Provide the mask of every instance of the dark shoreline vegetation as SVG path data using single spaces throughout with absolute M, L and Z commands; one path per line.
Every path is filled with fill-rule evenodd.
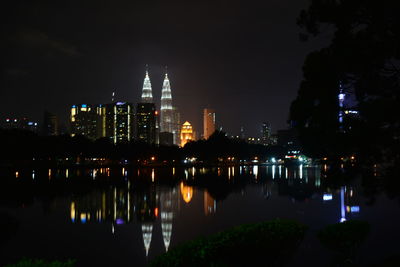
M 284 157 L 287 151 L 285 147 L 274 146 L 268 147 L 261 145 L 249 144 L 242 140 L 230 139 L 222 132 L 217 131 L 207 140 L 201 140 L 189 143 L 183 148 L 172 146 L 152 145 L 140 142 L 123 143 L 115 145 L 108 139 L 104 138 L 93 141 L 81 136 L 71 137 L 67 135 L 46 137 L 37 135 L 32 132 L 14 129 L 10 130 L 0 130 L 0 144 L 4 151 L 0 156 L 1 164 L 5 166 L 68 166 L 81 165 L 92 166 L 131 165 L 147 166 L 145 165 L 162 166 L 181 165 L 186 158 L 196 158 L 196 162 L 200 164 L 236 164 L 241 160 L 249 161 L 256 158 L 264 161 L 273 157 Z

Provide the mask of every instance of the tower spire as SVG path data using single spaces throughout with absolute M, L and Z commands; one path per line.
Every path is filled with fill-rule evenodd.
M 143 84 L 141 99 L 142 102 L 145 103 L 153 103 L 153 100 L 151 83 L 148 72 L 148 66 L 146 63 L 146 67 L 145 78 Z
M 173 111 L 172 103 L 172 99 L 170 83 L 167 73 L 167 67 L 166 69 L 165 77 L 164 79 L 162 88 L 161 99 L 161 112 L 160 121 L 161 131 L 164 132 L 168 132 L 172 133 L 173 131 L 173 122 L 172 109 Z

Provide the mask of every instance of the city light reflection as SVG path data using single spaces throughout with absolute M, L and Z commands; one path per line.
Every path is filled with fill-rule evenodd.
M 254 165 L 253 168 L 253 173 L 256 179 L 258 179 L 258 165 Z

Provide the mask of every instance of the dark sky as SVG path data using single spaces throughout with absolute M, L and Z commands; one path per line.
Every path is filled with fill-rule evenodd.
M 172 88 L 173 103 L 180 109 L 182 122 L 188 120 L 193 123 L 196 131 L 202 133 L 202 108 L 213 107 L 217 113 L 217 122 L 225 131 L 238 135 L 240 127 L 244 125 L 247 135 L 258 136 L 262 121 L 271 121 L 273 131 L 287 127 L 286 122 L 290 103 L 295 97 L 302 75 L 301 68 L 307 53 L 319 47 L 326 40 L 320 39 L 305 43 L 299 41 L 296 19 L 300 11 L 308 6 L 308 0 L 275 0 L 255 1 L 251 0 L 179 1 L 73 1 L 22 1 L 14 0 L 2 5 L 0 13 L 2 18 L 0 113 L 2 119 L 8 116 L 28 116 L 41 122 L 43 111 L 48 110 L 58 115 L 63 121 L 67 121 L 70 105 L 82 103 L 106 103 L 110 101 L 112 91 L 116 88 L 118 100 L 137 103 L 140 98 L 146 64 L 148 64 L 155 99 L 158 107 L 165 64 L 167 65 Z

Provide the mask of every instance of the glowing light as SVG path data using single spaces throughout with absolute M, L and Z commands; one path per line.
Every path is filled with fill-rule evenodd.
M 16 178 L 19 178 L 19 172 L 17 170 L 15 173 Z
M 360 209 L 360 207 L 358 206 L 351 206 L 350 208 L 350 212 L 353 213 L 359 213 Z
M 156 181 L 155 180 L 155 172 L 154 168 L 152 168 L 151 179 L 152 177 L 152 182 Z
M 87 217 L 86 213 L 82 213 L 81 215 L 80 213 L 80 219 L 81 223 L 86 223 L 87 219 Z
M 275 171 L 276 166 L 274 164 L 272 167 L 272 179 L 275 179 L 275 173 L 276 169 Z M 280 169 L 279 170 L 280 172 Z
M 70 209 L 70 217 L 72 222 L 75 222 L 76 215 L 75 206 L 75 202 L 71 202 Z
M 159 211 L 160 210 L 156 207 L 154 210 L 155 217 L 158 217 Z
M 302 163 L 299 167 L 299 178 L 302 179 L 303 177 L 303 167 Z
M 333 198 L 332 194 L 326 193 L 324 194 L 323 195 L 323 201 L 329 201 L 333 199 Z
M 185 202 L 188 203 L 192 200 L 193 194 L 193 187 L 187 186 L 182 182 L 181 181 L 180 188 L 182 197 Z
M 254 165 L 253 168 L 253 173 L 256 179 L 258 178 L 258 165 Z

